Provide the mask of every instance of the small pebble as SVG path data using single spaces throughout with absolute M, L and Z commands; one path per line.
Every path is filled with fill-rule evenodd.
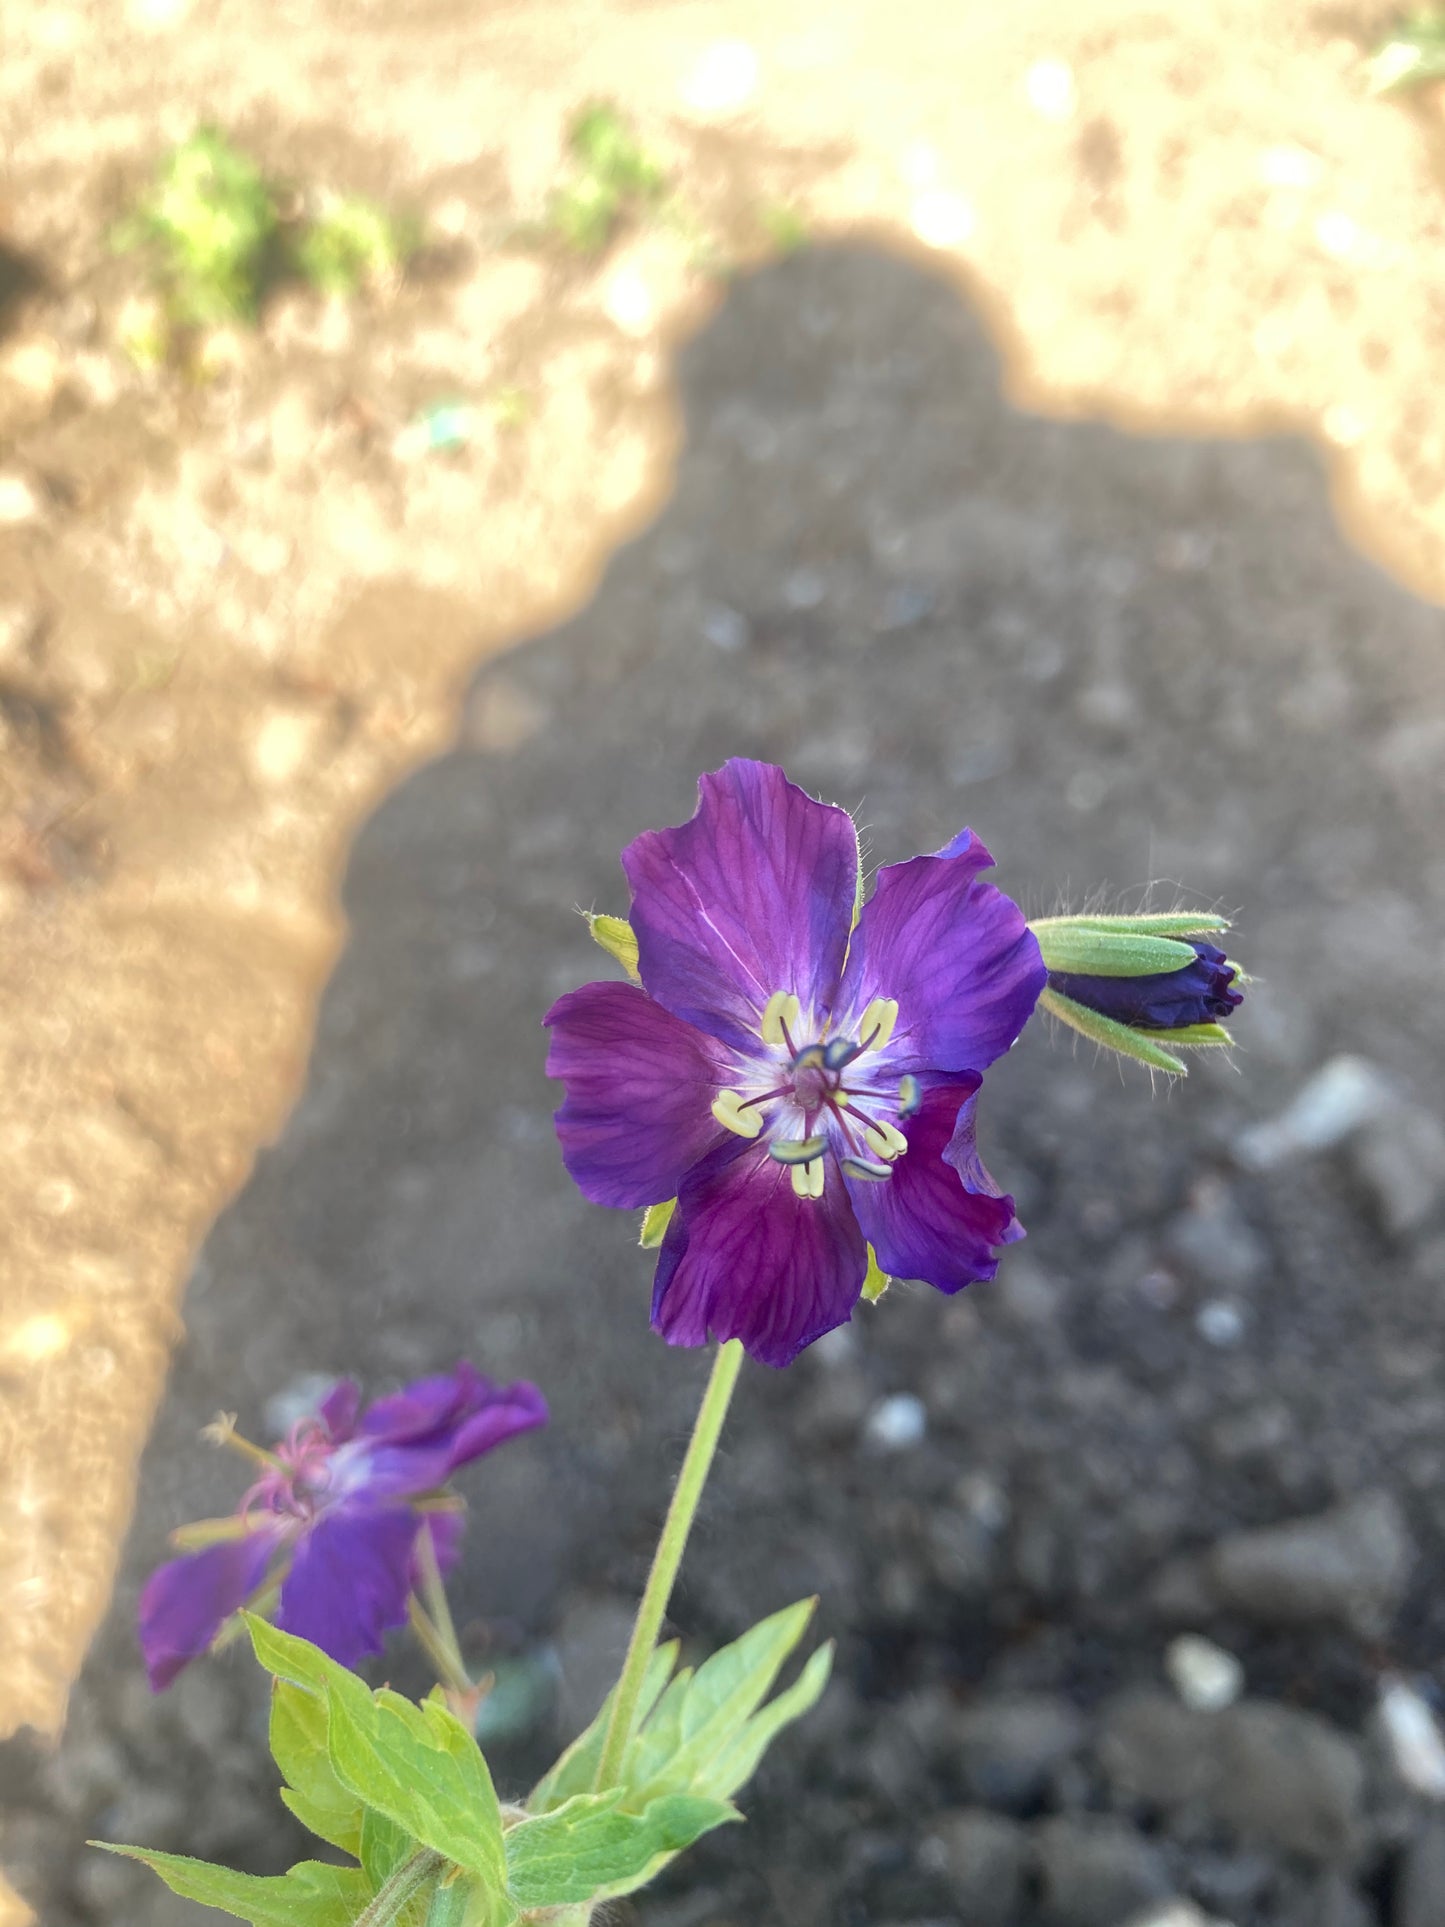
M 1195 1323 L 1197 1332 L 1208 1343 L 1220 1349 L 1229 1349 L 1238 1344 L 1244 1335 L 1245 1323 L 1242 1312 L 1227 1300 L 1210 1300 L 1201 1306 L 1196 1315 Z
M 1380 1683 L 1378 1710 L 1379 1721 L 1394 1765 L 1402 1781 L 1411 1789 L 1433 1800 L 1445 1800 L 1445 1742 L 1432 1710 L 1419 1692 L 1402 1678 L 1387 1678 Z
M 1264 1171 L 1302 1155 L 1327 1150 L 1342 1142 L 1387 1107 L 1391 1094 L 1387 1079 L 1375 1065 L 1358 1056 L 1340 1055 L 1330 1060 L 1303 1087 L 1281 1113 L 1242 1132 L 1235 1145 L 1236 1161 L 1247 1168 Z
M 894 1452 L 909 1449 L 920 1444 L 926 1435 L 927 1415 L 923 1401 L 911 1394 L 896 1394 L 879 1402 L 868 1415 L 863 1428 L 864 1441 L 873 1449 L 885 1452 Z
M 744 648 L 750 639 L 751 627 L 746 617 L 728 605 L 716 604 L 709 607 L 703 617 L 702 628 L 704 637 L 714 646 L 727 652 L 735 652 Z
M 13 472 L 0 473 L 0 525 L 15 526 L 38 520 L 42 512 L 43 505 L 37 492 L 25 478 Z
M 1241 1695 L 1244 1684 L 1244 1669 L 1235 1656 L 1202 1636 L 1187 1634 L 1173 1640 L 1166 1651 L 1166 1668 L 1180 1698 L 1192 1710 L 1204 1712 L 1218 1711 L 1234 1703 Z

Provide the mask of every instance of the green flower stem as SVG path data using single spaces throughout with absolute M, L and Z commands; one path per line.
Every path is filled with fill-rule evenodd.
M 409 1907 L 411 1902 L 428 1884 L 433 1882 L 446 1863 L 440 1853 L 424 1848 L 414 1854 L 394 1871 L 361 1914 L 356 1917 L 356 1927 L 392 1927 Z
M 414 1594 L 408 1597 L 408 1624 L 437 1673 L 439 1680 L 449 1695 L 469 1695 L 473 1690 L 473 1685 L 455 1645 L 454 1632 L 450 1642 Z
M 595 1784 L 600 1792 L 618 1784 L 624 1755 L 633 1734 L 637 1705 L 741 1366 L 743 1350 L 740 1340 L 731 1340 L 718 1349 L 639 1606 L 620 1680 L 616 1689 Z
M 421 1579 L 422 1598 L 431 1621 L 439 1634 L 461 1682 L 468 1688 L 472 1684 L 461 1650 L 436 1555 L 435 1543 L 430 1525 L 426 1524 L 418 1535 L 416 1550 Z

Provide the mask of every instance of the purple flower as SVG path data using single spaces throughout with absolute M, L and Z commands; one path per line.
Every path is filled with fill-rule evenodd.
M 537 1387 L 524 1381 L 501 1388 L 463 1361 L 450 1373 L 421 1380 L 359 1412 L 360 1390 L 352 1380 L 337 1384 L 314 1416 L 302 1419 L 272 1453 L 232 1519 L 216 1522 L 215 1542 L 162 1565 L 147 1581 L 139 1602 L 140 1640 L 152 1689 L 159 1691 L 211 1644 L 223 1622 L 269 1581 L 280 1583 L 277 1626 L 311 1641 L 344 1666 L 381 1651 L 385 1632 L 403 1623 L 415 1581 L 418 1534 L 429 1529 L 439 1565 L 444 1571 L 456 1558 L 462 1522 L 456 1506 L 422 1510 L 416 1501 L 435 1496 L 457 1469 L 512 1437 L 546 1423 L 547 1407 Z
M 1153 1030 L 1170 1030 L 1221 1021 L 1243 1002 L 1243 993 L 1233 987 L 1238 968 L 1216 946 L 1199 939 L 1184 939 L 1195 954 L 1194 961 L 1174 971 L 1144 976 L 1122 977 L 1050 971 L 1047 987 L 1119 1024 Z
M 548 1072 L 567 1086 L 556 1124 L 568 1172 L 592 1201 L 625 1209 L 678 1199 L 658 1256 L 652 1325 L 675 1345 L 740 1338 L 754 1359 L 778 1367 L 852 1314 L 865 1278 L 870 1243 L 884 1272 L 955 1291 L 996 1271 L 994 1249 L 1022 1236 L 1012 1205 L 983 1170 L 974 1141 L 974 1107 L 984 1068 L 1015 1042 L 1046 980 L 1037 944 L 1016 904 L 978 877 L 993 861 L 967 830 L 940 852 L 884 868 L 853 929 L 860 873 L 856 829 L 846 812 L 811 800 L 772 765 L 736 760 L 700 780 L 700 805 L 688 824 L 640 836 L 624 853 L 641 984 L 595 983 L 562 997 L 550 1010 Z

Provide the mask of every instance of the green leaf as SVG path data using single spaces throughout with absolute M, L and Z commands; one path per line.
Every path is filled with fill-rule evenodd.
M 626 1770 L 630 1805 L 658 1793 L 691 1789 L 707 1763 L 730 1742 L 767 1695 L 782 1665 L 800 1641 L 817 1605 L 811 1597 L 769 1617 L 704 1662 L 691 1679 L 684 1673 L 672 1684 L 654 1716 L 638 1735 Z
M 1090 1040 L 1123 1055 L 1174 1076 L 1187 1076 L 1187 1066 L 1182 1060 L 1152 1041 L 1149 1036 L 1091 1010 L 1054 990 L 1045 987 L 1039 998 L 1039 1007 Z
M 310 1691 L 283 1680 L 273 1680 L 270 1726 L 270 1750 L 288 1785 L 280 1791 L 283 1802 L 312 1834 L 360 1859 L 363 1806 L 332 1772 L 327 1751 L 327 1719 L 325 1703 Z
M 1126 978 L 1174 972 L 1196 962 L 1192 945 L 1169 938 L 1095 929 L 1074 919 L 1057 919 L 1030 926 L 1037 938 L 1044 964 L 1050 971 Z
M 795 1683 L 754 1714 L 729 1747 L 714 1757 L 701 1776 L 709 1795 L 726 1800 L 752 1777 L 763 1755 L 777 1733 L 811 1709 L 824 1692 L 831 1674 L 834 1649 L 831 1641 L 813 1653 Z
M 587 918 L 590 933 L 596 943 L 621 964 L 633 982 L 640 982 L 638 967 L 638 943 L 630 924 L 624 919 L 604 914 L 588 913 Z
M 1231 928 L 1229 920 L 1215 913 L 1202 911 L 1181 912 L 1105 915 L 1083 914 L 1036 919 L 1029 925 L 1036 933 L 1065 927 L 1111 934 L 1180 938 L 1223 932 Z
M 498 1801 L 483 1757 L 473 1738 L 441 1702 L 429 1701 L 421 1708 L 384 1689 L 374 1696 L 361 1680 L 308 1643 L 248 1614 L 245 1620 L 259 1661 L 272 1673 L 323 1697 L 327 1714 L 327 1746 L 330 1765 L 342 1786 L 420 1843 L 477 1876 L 489 1890 L 500 1895 L 505 1889 L 505 1854 Z
M 353 1927 L 373 1897 L 373 1887 L 364 1872 L 311 1861 L 300 1863 L 284 1875 L 264 1877 L 241 1873 L 184 1856 L 101 1842 L 89 1843 L 137 1860 L 151 1867 L 175 1894 L 250 1922 L 252 1927 Z
M 728 1802 L 688 1795 L 667 1795 L 651 1802 L 639 1813 L 622 1811 L 623 1792 L 619 1788 L 606 1794 L 580 1794 L 551 1812 L 521 1822 L 506 1835 L 510 1889 L 513 1899 L 524 1909 L 564 1905 L 597 1899 L 620 1897 L 646 1883 L 666 1860 L 715 1827 L 740 1817 Z
M 889 1275 L 883 1272 L 879 1265 L 874 1248 L 869 1244 L 867 1248 L 868 1265 L 862 1289 L 862 1296 L 865 1302 L 872 1304 L 877 1303 L 888 1289 L 892 1281 Z
M 677 1205 L 676 1198 L 648 1207 L 645 1213 L 639 1238 L 639 1246 L 644 1249 L 653 1249 L 660 1246 Z
M 565 1751 L 528 1797 L 527 1805 L 531 1814 L 543 1814 L 560 1806 L 576 1794 L 591 1793 L 602 1754 L 614 1695 L 609 1694 L 592 1723 Z M 643 1722 L 656 1704 L 671 1675 L 678 1653 L 678 1642 L 672 1640 L 657 1648 L 651 1656 L 638 1706 L 638 1722 Z

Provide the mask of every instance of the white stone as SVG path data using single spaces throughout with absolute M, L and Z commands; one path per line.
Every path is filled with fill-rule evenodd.
M 684 103 L 696 113 L 709 118 L 724 118 L 737 113 L 751 102 L 758 89 L 759 63 L 755 50 L 744 40 L 729 38 L 714 42 L 705 50 L 683 81 L 680 91 Z
M 1074 114 L 1077 104 L 1077 92 L 1072 71 L 1066 63 L 1053 59 L 1046 59 L 1034 63 L 1028 70 L 1025 80 L 1025 93 L 1031 107 L 1043 119 L 1056 123 L 1065 121 Z
M 1220 1349 L 1228 1349 L 1238 1344 L 1244 1335 L 1245 1323 L 1241 1311 L 1228 1300 L 1216 1299 L 1205 1302 L 1198 1310 L 1195 1320 L 1196 1330 L 1206 1342 Z
M 1242 1131 L 1234 1147 L 1235 1160 L 1248 1169 L 1262 1170 L 1273 1168 L 1299 1156 L 1328 1150 L 1345 1141 L 1368 1120 L 1381 1114 L 1391 1101 L 1391 1087 L 1383 1072 L 1364 1058 L 1343 1054 L 1330 1060 L 1312 1077 L 1280 1114 Z
M 1172 1641 L 1165 1654 L 1166 1668 L 1180 1698 L 1190 1708 L 1197 1711 L 1217 1711 L 1231 1705 L 1240 1697 L 1245 1684 L 1243 1667 L 1234 1655 L 1201 1635 L 1185 1634 Z
M 914 233 L 927 246 L 941 250 L 953 249 L 964 245 L 973 235 L 976 223 L 972 205 L 960 194 L 941 188 L 931 188 L 915 196 L 910 207 L 909 220 Z
M 1420 1694 L 1404 1680 L 1394 1676 L 1381 1681 L 1378 1705 L 1379 1722 L 1399 1777 L 1411 1789 L 1433 1800 L 1445 1800 L 1445 1742 L 1432 1710 Z
M 893 1452 L 909 1449 L 920 1444 L 926 1435 L 927 1415 L 923 1402 L 914 1395 L 905 1393 L 891 1396 L 880 1401 L 868 1414 L 863 1430 L 864 1441 L 875 1450 Z
M 261 721 L 252 738 L 248 758 L 252 772 L 257 781 L 268 787 L 281 787 L 296 777 L 311 759 L 322 727 L 322 718 L 313 710 L 279 707 Z
M 0 525 L 16 526 L 39 519 L 43 507 L 40 497 L 32 486 L 24 477 L 13 472 L 0 473 Z

